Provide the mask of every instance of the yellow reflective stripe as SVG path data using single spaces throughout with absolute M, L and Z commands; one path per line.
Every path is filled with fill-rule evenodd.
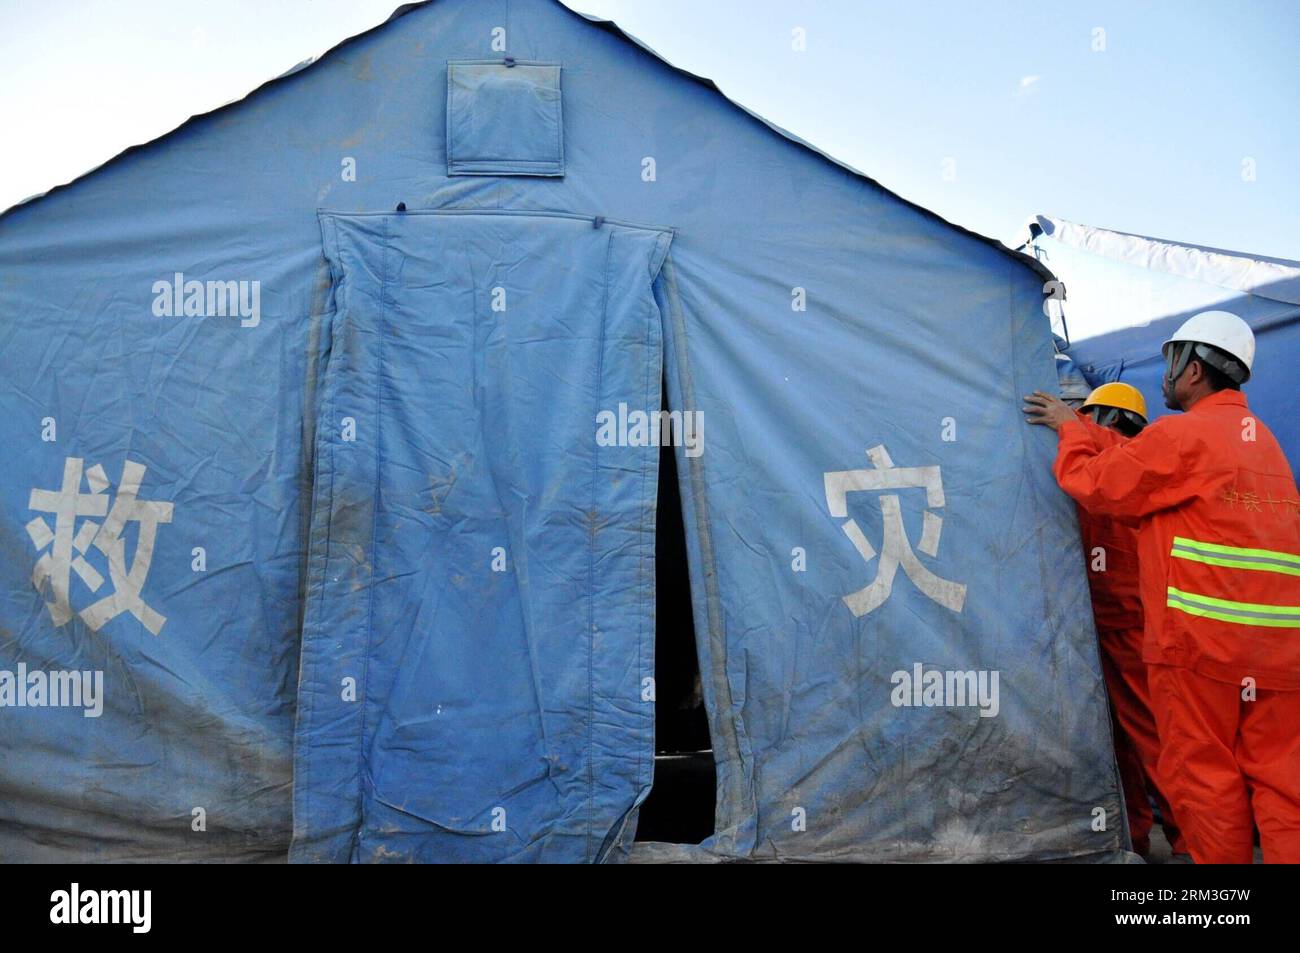
M 1236 602 L 1182 591 L 1170 585 L 1167 589 L 1167 606 L 1191 615 L 1245 625 L 1300 629 L 1300 606 L 1282 606 Z M 1241 614 L 1247 612 L 1260 614 L 1256 615 Z
M 1300 616 L 1300 606 L 1287 606 L 1268 604 L 1258 604 L 1232 601 L 1180 590 L 1172 586 L 1167 586 L 1167 593 L 1188 601 L 1202 603 L 1207 605 L 1230 610 L 1239 610 L 1252 612 Z
M 1264 549 L 1232 547 L 1220 544 L 1208 543 L 1176 535 L 1173 540 L 1174 545 L 1197 550 L 1204 552 L 1229 556 L 1265 558 L 1294 563 L 1300 567 L 1300 556 L 1280 551 L 1272 551 Z
M 1170 607 L 1191 615 L 1210 618 L 1227 622 L 1248 625 L 1300 629 L 1300 618 L 1292 620 L 1283 618 L 1273 619 L 1239 616 L 1175 602 L 1171 598 L 1166 605 Z
M 1250 562 L 1176 550 L 1171 550 L 1171 556 L 1182 559 L 1212 565 L 1258 571 L 1265 571 L 1291 575 L 1300 576 L 1300 566 L 1281 565 L 1274 563 Z

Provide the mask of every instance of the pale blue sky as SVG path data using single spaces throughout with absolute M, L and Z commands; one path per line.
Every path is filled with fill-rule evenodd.
M 1278 0 L 1239 2 L 933 2 L 881 3 L 852 0 L 568 0 L 574 8 L 614 19 L 676 64 L 713 78 L 734 98 L 900 193 L 969 228 L 1011 242 L 1032 213 L 1237 250 L 1300 259 L 1300 4 Z M 387 17 L 397 0 L 121 0 L 117 2 L 0 0 L 0 129 L 4 130 L 0 177 L 0 207 L 69 179 L 129 145 L 160 135 L 190 115 L 239 97 L 268 78 Z M 805 30 L 807 51 L 792 50 L 792 29 Z M 1243 179 L 1243 162 L 1253 164 L 1254 181 Z M 1095 28 L 1104 30 L 1104 49 L 1097 52 Z

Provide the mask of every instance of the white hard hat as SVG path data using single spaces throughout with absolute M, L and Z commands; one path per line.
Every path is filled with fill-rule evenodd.
M 1244 367 L 1244 374 L 1233 374 L 1235 368 L 1225 367 L 1219 368 L 1235 379 L 1240 376 L 1238 383 L 1244 383 L 1250 376 L 1255 354 L 1255 341 L 1253 332 L 1247 323 L 1237 315 L 1221 310 L 1211 310 L 1198 313 L 1184 322 L 1171 338 L 1162 344 L 1162 352 L 1166 351 L 1169 345 L 1178 342 L 1192 342 L 1213 346 L 1233 358 Z

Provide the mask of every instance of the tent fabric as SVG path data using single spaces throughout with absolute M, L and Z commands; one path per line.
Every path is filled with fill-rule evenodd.
M 605 26 L 547 0 L 435 0 L 342 45 L 318 61 L 0 217 L 0 437 L 13 453 L 0 475 L 0 689 L 6 672 L 101 672 L 103 710 L 39 704 L 0 707 L 0 856 L 10 860 L 1126 860 L 1128 844 L 1074 510 L 1050 476 L 1054 439 L 1020 421 L 1019 397 L 1057 378 L 1039 264 L 943 221 L 770 126 Z M 658 411 L 662 373 L 671 410 L 698 416 L 697 441 L 675 444 L 701 677 L 718 777 L 715 834 L 697 846 L 634 842 L 638 807 L 652 782 L 654 491 L 659 449 L 632 438 L 631 410 Z M 448 175 L 448 66 L 509 56 L 517 64 L 558 64 L 563 175 Z M 521 110 L 533 120 L 492 147 L 538 146 L 549 110 Z M 501 132 L 472 117 L 472 135 Z M 597 428 L 615 415 L 612 444 Z
M 1069 401 L 1075 400 L 1080 401 L 1086 400 L 1093 388 L 1070 356 L 1068 342 L 1059 335 L 1054 335 L 1055 357 L 1058 380 L 1057 392 L 1062 399 Z

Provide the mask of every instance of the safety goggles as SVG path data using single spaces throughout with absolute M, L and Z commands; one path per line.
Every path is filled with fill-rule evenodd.
M 1129 429 L 1140 431 L 1146 426 L 1146 422 L 1135 412 L 1125 409 L 1100 405 L 1092 405 L 1084 409 L 1095 422 L 1104 427 L 1112 427 L 1121 420 L 1125 421 Z
M 1166 382 L 1171 388 L 1185 370 L 1193 355 L 1221 372 L 1235 383 L 1240 384 L 1246 380 L 1248 375 L 1244 365 L 1220 349 L 1192 341 L 1167 342 L 1164 349 Z

